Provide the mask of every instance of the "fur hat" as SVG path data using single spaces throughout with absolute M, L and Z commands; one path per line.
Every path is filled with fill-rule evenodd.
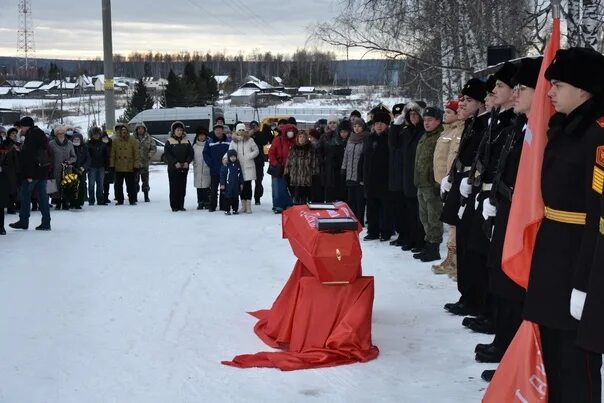
M 432 117 L 440 121 L 444 120 L 443 119 L 443 112 L 440 108 L 434 107 L 428 107 L 424 109 L 422 116 L 423 117 Z
M 449 100 L 445 106 L 445 109 L 449 109 L 457 113 L 459 106 L 459 101 L 451 99 L 452 100 Z
M 338 131 L 342 131 L 342 130 L 350 132 L 352 132 L 352 125 L 350 121 L 350 120 L 345 119 L 341 121 L 338 127 Z
M 492 93 L 496 85 L 496 81 L 497 81 L 496 77 L 492 74 L 487 77 L 487 79 L 485 85 L 487 93 Z
M 181 128 L 184 132 L 185 128 L 184 124 L 180 121 L 176 121 L 172 123 L 171 128 L 171 133 L 174 133 L 177 128 Z
M 296 117 L 289 117 L 287 121 L 288 121 L 288 123 L 293 125 L 296 126 L 297 126 L 297 122 L 295 118 Z
M 135 125 L 134 132 L 136 133 L 139 127 L 143 127 L 145 130 L 146 133 L 147 129 L 147 128 L 144 122 L 140 122 Z
M 20 122 L 19 122 L 21 127 L 35 127 L 34 122 L 32 118 L 28 116 L 21 118 Z
M 352 120 L 352 117 L 356 117 L 360 118 L 362 117 L 360 112 L 358 110 L 354 110 L 350 113 L 350 117 Z
M 383 123 L 389 126 L 391 122 L 391 118 L 390 114 L 385 112 L 380 111 L 373 114 L 372 120 L 373 124 L 378 123 Z
M 244 123 L 240 123 L 236 125 L 236 127 L 235 132 L 244 131 L 246 131 L 247 130 L 245 125 Z
M 477 101 L 484 103 L 486 95 L 486 87 L 484 82 L 477 78 L 471 78 L 465 85 L 462 90 L 462 94 L 471 98 Z
M 494 77 L 498 80 L 506 84 L 512 89 L 515 85 L 513 78 L 516 73 L 517 69 L 515 65 L 510 62 L 505 62 L 503 66 L 496 72 L 494 73 Z
M 354 118 L 356 119 L 352 119 L 352 126 L 359 125 L 363 127 L 364 129 L 366 126 L 366 122 L 361 118 Z
M 543 58 L 542 56 L 535 58 L 524 58 L 520 60 L 520 64 L 516 73 L 513 80 L 518 84 L 535 89 L 538 80 Z
M 334 115 L 330 115 L 327 119 L 327 123 L 333 122 L 338 123 L 339 121 L 338 117 Z
M 403 114 L 406 103 L 399 103 L 399 104 L 395 104 L 392 109 L 392 114 L 395 116 L 399 116 L 397 115 Z
M 577 88 L 582 89 L 594 95 L 600 95 L 604 93 L 604 56 L 592 49 L 575 47 L 567 49 L 559 49 L 553 61 L 547 69 L 545 73 L 545 78 L 549 80 L 558 80 L 569 84 Z

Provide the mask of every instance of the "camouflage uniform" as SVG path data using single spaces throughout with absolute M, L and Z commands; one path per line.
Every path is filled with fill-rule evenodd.
M 436 144 L 443 129 L 442 125 L 433 131 L 423 135 L 418 144 L 416 154 L 414 178 L 414 182 L 418 190 L 418 197 L 420 218 L 426 234 L 426 241 L 433 244 L 441 244 L 443 236 L 443 226 L 440 217 L 442 210 L 442 202 L 440 198 L 440 186 L 434 179 L 434 170 L 433 157 Z
M 156 153 L 157 149 L 155 142 L 148 133 L 145 124 L 140 124 L 135 127 L 134 136 L 139 146 L 140 168 L 135 178 L 136 188 L 137 193 L 141 190 L 140 183 L 142 179 L 142 191 L 147 195 L 150 189 L 149 182 L 149 169 L 151 157 Z M 145 127 L 145 134 L 140 138 L 137 131 L 139 127 Z

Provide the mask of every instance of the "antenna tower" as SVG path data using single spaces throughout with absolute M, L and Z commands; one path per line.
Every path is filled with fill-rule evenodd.
M 32 13 L 31 0 L 19 0 L 18 5 L 18 21 L 17 44 L 17 75 L 29 76 L 32 70 L 36 68 L 34 39 L 34 35 Z

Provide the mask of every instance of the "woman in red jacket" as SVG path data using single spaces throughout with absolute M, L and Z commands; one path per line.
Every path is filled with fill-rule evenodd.
M 284 175 L 284 169 L 286 165 L 289 152 L 295 141 L 298 130 L 293 124 L 285 124 L 280 129 L 280 134 L 274 138 L 269 151 L 269 165 L 268 172 L 272 177 L 272 188 L 273 208 L 274 214 L 279 214 L 292 205 L 292 201 L 289 193 L 286 179 Z

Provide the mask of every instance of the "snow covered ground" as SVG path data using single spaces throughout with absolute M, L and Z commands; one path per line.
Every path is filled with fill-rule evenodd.
M 82 212 L 52 211 L 52 233 L 10 230 L 0 241 L 0 403 L 189 402 L 479 402 L 486 384 L 479 379 L 481 371 L 493 366 L 474 363 L 473 349 L 476 343 L 490 342 L 490 337 L 463 330 L 460 318 L 446 314 L 441 306 L 457 298 L 456 285 L 446 277 L 432 275 L 429 264 L 418 263 L 399 249 L 375 241 L 363 243 L 363 273 L 376 276 L 373 339 L 382 352 L 377 360 L 368 363 L 315 370 L 283 372 L 273 369 L 237 369 L 219 364 L 239 354 L 271 350 L 253 334 L 254 319 L 244 312 L 269 307 L 288 278 L 295 260 L 286 241 L 281 239 L 280 218 L 271 212 L 270 177 L 265 180 L 268 193 L 252 215 L 232 216 L 195 210 L 196 201 L 190 176 L 185 213 L 171 213 L 168 203 L 167 177 L 164 166 L 154 166 L 151 175 L 151 203 L 135 206 L 86 206 Z M 33 213 L 30 228 L 39 223 L 39 213 Z

